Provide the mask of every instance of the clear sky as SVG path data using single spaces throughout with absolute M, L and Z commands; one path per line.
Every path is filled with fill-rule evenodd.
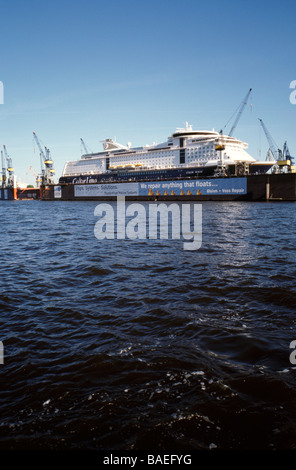
M 150 0 L 146 2 L 138 0 L 58 0 L 0 0 L 0 55 L 1 59 L 0 78 L 4 85 L 4 104 L 0 104 L 0 145 L 5 144 L 12 159 L 16 174 L 23 181 L 32 184 L 34 179 L 29 167 L 40 173 L 39 152 L 33 138 L 34 130 L 42 143 L 50 149 L 56 171 L 56 180 L 61 174 L 65 161 L 78 159 L 81 155 L 81 136 L 91 151 L 102 150 L 101 140 L 115 137 L 118 142 L 137 146 L 164 141 L 178 127 L 184 127 L 187 120 L 196 129 L 222 129 L 240 104 L 250 88 L 254 90 L 236 129 L 235 136 L 249 143 L 249 152 L 256 158 L 264 160 L 269 146 L 257 118 L 262 118 L 279 147 L 287 140 L 290 152 L 296 156 L 296 106 L 290 103 L 290 82 L 296 79 L 295 25 L 296 0 L 201 1 L 197 0 Z M 230 130 L 231 122 L 224 133 Z

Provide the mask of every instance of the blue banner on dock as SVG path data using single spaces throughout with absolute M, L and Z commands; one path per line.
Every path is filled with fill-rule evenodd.
M 190 180 L 158 181 L 122 183 L 83 184 L 74 186 L 74 193 L 75 197 L 86 197 L 90 198 L 94 197 L 119 196 L 178 196 L 182 195 L 193 196 L 199 195 L 203 196 L 212 195 L 243 195 L 247 193 L 247 178 L 244 177 L 240 178 L 217 178 Z
M 217 178 L 207 179 L 166 181 L 160 182 L 157 181 L 153 182 L 144 182 L 139 183 L 139 196 L 148 195 L 226 195 L 242 195 L 247 193 L 247 179 L 243 177 L 241 178 Z

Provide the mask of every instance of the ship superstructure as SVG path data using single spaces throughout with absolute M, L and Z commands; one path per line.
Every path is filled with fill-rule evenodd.
M 132 148 L 130 144 L 126 145 L 119 144 L 115 140 L 109 139 L 102 141 L 103 150 L 96 153 L 85 154 L 78 160 L 66 162 L 60 182 L 89 183 L 107 180 L 134 180 L 150 178 L 152 176 L 160 179 L 168 177 L 185 177 L 238 175 L 256 173 L 266 173 L 275 163 L 271 161 L 257 161 L 247 153 L 248 144 L 236 138 L 214 131 L 194 130 L 187 122 L 185 127 L 177 129 L 165 142 L 161 143 Z

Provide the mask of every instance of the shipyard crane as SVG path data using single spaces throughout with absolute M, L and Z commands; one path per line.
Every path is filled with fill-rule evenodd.
M 39 185 L 40 182 L 41 184 L 41 179 L 40 177 L 35 171 L 32 167 L 31 165 L 26 173 L 26 176 L 29 172 L 30 170 L 35 177 L 36 185 L 37 188 Z
M 283 156 L 283 160 L 290 160 L 292 164 L 293 162 L 294 164 L 294 158 L 291 156 L 286 140 L 283 147 L 283 153 L 282 151 Z
M 4 153 L 7 164 L 7 168 L 8 175 L 7 186 L 13 186 L 13 181 L 14 169 L 12 165 L 12 160 L 9 156 L 5 145 L 3 145 Z
M 85 154 L 89 154 L 93 152 L 89 151 L 83 139 L 81 137 L 80 139 L 82 147 L 84 150 Z
M 283 147 L 282 156 L 282 161 L 279 161 L 278 164 L 284 171 L 284 169 L 288 172 L 290 172 L 295 173 L 296 171 L 294 162 L 294 158 L 291 156 L 286 140 Z
M 45 152 L 42 148 L 38 138 L 35 132 L 33 132 L 34 138 L 37 144 L 40 151 L 41 167 L 41 183 L 44 184 L 53 184 L 54 182 L 53 175 L 55 171 L 53 168 L 53 162 L 50 156 L 50 152 L 48 148 L 44 146 Z
M 269 149 L 267 155 L 266 160 L 271 159 L 269 160 L 276 159 L 275 172 L 295 172 L 295 167 L 293 164 L 293 158 L 290 154 L 287 144 L 287 142 L 284 143 L 283 150 L 280 149 L 275 142 L 266 127 L 261 118 L 259 120 L 266 136 L 269 145 Z
M 270 133 L 267 129 L 262 119 L 259 119 L 261 125 L 263 129 L 269 145 L 269 151 L 272 155 L 275 161 L 276 160 L 277 161 L 282 159 L 282 152 L 277 145 L 272 137 Z
M 238 110 L 235 121 L 234 122 L 229 133 L 227 134 L 231 137 L 241 117 L 243 111 L 246 105 L 252 90 L 252 88 L 250 88 L 247 94 L 242 102 L 239 107 Z M 223 134 L 223 130 L 228 124 L 232 118 L 236 111 L 235 112 L 231 117 L 226 124 L 223 129 L 220 130 L 220 134 Z
M 5 163 L 4 154 L 2 150 L 1 151 L 1 155 L 2 171 L 2 188 L 4 188 L 6 184 L 6 167 Z
M 252 88 L 250 88 L 248 92 L 240 106 L 236 118 L 230 131 L 228 135 L 231 137 L 235 129 L 236 128 L 241 116 L 244 109 L 247 103 L 247 102 L 252 90 Z

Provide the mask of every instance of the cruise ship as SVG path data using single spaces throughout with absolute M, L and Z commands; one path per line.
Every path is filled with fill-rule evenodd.
M 248 144 L 229 135 L 225 135 L 221 132 L 200 130 L 194 130 L 187 122 L 185 128 L 179 128 L 163 143 L 131 148 L 131 143 L 125 146 L 112 139 L 102 140 L 103 150 L 96 153 L 85 154 L 78 160 L 66 162 L 59 183 L 84 184 L 111 182 L 122 182 L 179 179 L 190 179 L 210 177 L 244 176 L 254 174 L 265 174 L 277 162 L 273 161 L 257 161 L 247 152 Z

